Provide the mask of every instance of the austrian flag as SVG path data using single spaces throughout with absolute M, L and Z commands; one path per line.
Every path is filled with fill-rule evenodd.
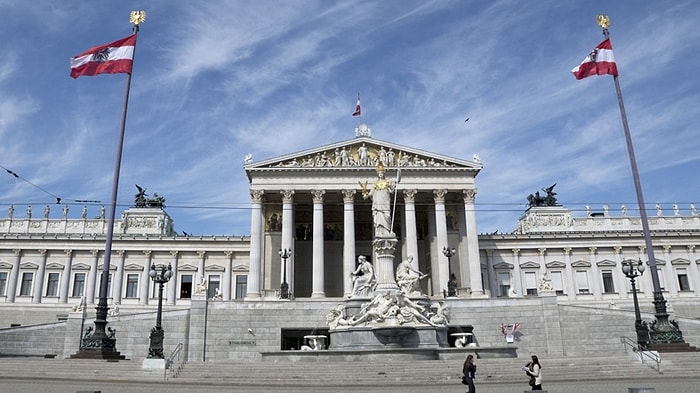
M 618 73 L 613 53 L 610 39 L 608 38 L 602 42 L 583 60 L 581 64 L 574 68 L 572 72 L 576 79 L 579 80 L 594 75 L 609 75 L 618 76 Z
M 360 97 L 358 93 L 358 96 L 355 110 L 352 116 L 360 116 L 361 114 L 361 110 Z
M 91 48 L 83 53 L 71 58 L 71 71 L 70 76 L 74 78 L 81 76 L 92 76 L 107 73 L 131 73 L 132 69 L 134 51 L 136 40 L 136 34 L 130 36 L 111 43 Z

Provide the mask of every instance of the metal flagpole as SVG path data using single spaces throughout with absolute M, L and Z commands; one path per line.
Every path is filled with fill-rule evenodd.
M 109 309 L 107 302 L 110 264 L 112 248 L 113 233 L 116 210 L 121 163 L 130 88 L 133 69 L 133 61 L 135 57 L 136 45 L 134 45 L 134 53 L 132 57 L 132 72 L 128 73 L 120 130 L 117 147 L 107 228 L 105 247 L 103 268 L 100 281 L 99 301 L 96 309 L 95 330 L 90 334 L 83 337 L 79 352 L 71 357 L 80 358 L 125 359 L 116 349 L 116 337 L 112 334 L 107 334 L 106 330 L 108 309 Z M 130 21 L 133 25 L 133 34 L 138 35 L 139 26 L 145 19 L 145 11 L 132 11 L 130 15 Z
M 397 199 L 398 189 L 398 184 L 400 183 L 401 177 L 401 169 L 402 168 L 398 167 L 396 180 L 396 184 L 394 188 L 394 197 L 392 213 L 391 225 L 391 229 L 392 233 L 394 229 L 394 222 Z
M 613 78 L 620 110 L 628 153 L 635 187 L 646 250 L 654 292 L 654 300 L 656 321 L 653 322 L 649 331 L 649 339 L 651 343 L 684 343 L 682 333 L 675 322 L 669 321 L 669 315 L 666 308 L 666 301 L 663 296 L 661 289 L 651 237 L 639 173 L 636 160 L 620 86 L 618 76 L 614 74 Z M 608 27 L 610 22 L 608 17 L 604 15 L 598 15 L 597 19 L 598 25 L 602 28 L 605 38 L 609 37 Z

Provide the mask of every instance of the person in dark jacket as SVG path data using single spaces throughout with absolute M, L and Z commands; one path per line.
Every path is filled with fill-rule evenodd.
M 475 393 L 476 391 L 473 379 L 474 379 L 476 370 L 476 366 L 473 360 L 473 355 L 469 354 L 467 357 L 463 365 L 463 372 L 464 376 L 462 381 L 465 382 L 468 387 L 467 393 Z

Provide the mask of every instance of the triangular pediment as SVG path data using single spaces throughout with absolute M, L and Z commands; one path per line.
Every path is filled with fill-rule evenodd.
M 578 260 L 571 263 L 571 266 L 575 268 L 584 267 L 591 267 L 591 263 L 588 261 L 582 260 Z
M 60 270 L 64 268 L 64 266 L 65 265 L 54 262 L 46 264 L 46 269 L 49 270 Z
M 244 265 L 237 265 L 232 268 L 233 273 L 234 272 L 248 272 L 248 266 Z
M 520 265 L 521 268 L 526 268 L 524 269 L 531 268 L 540 268 L 540 264 L 532 261 L 528 261 L 521 264 Z
M 375 168 L 379 162 L 381 158 L 386 168 L 440 170 L 447 170 L 445 169 L 479 171 L 482 166 L 480 162 L 470 161 L 429 152 L 421 149 L 404 146 L 364 136 L 352 139 L 272 158 L 246 164 L 244 168 L 250 177 L 250 172 L 265 170 L 327 170 Z
M 211 266 L 207 266 L 206 271 L 209 272 L 224 272 L 225 270 L 226 269 L 222 266 L 216 265 L 209 265 Z
M 197 271 L 197 267 L 193 265 L 189 264 L 183 264 L 185 265 L 178 266 L 177 270 L 182 272 L 189 271 L 193 271 L 191 272 Z
M 76 263 L 78 264 L 74 264 L 72 267 L 73 270 L 90 270 L 90 266 L 88 264 L 82 263 Z
M 515 267 L 511 264 L 506 262 L 500 262 L 493 265 L 493 267 L 494 270 L 503 270 L 512 269 Z
M 550 262 L 545 264 L 545 266 L 549 269 L 562 269 L 566 267 L 566 265 L 564 262 L 558 261 L 552 261 Z
M 689 265 L 690 263 L 691 262 L 687 259 L 683 258 L 675 258 L 677 259 L 673 259 L 671 262 L 672 265 Z
M 110 264 L 109 269 L 110 271 L 114 271 L 118 269 L 117 268 L 116 265 L 112 264 Z M 100 264 L 98 267 L 99 272 L 104 270 L 104 264 Z
M 29 270 L 32 269 L 36 269 L 38 268 L 38 264 L 31 262 L 25 262 L 20 264 L 20 268 L 23 269 Z
M 612 267 L 616 266 L 616 262 L 615 262 L 611 260 L 608 259 L 597 262 L 596 265 L 599 267 Z
M 5 262 L 0 262 L 0 269 L 10 269 L 12 268 L 12 264 Z
M 129 264 L 124 266 L 124 270 L 127 271 L 143 271 L 143 266 L 138 264 Z

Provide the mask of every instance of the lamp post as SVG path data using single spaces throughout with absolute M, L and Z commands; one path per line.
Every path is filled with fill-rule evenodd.
M 279 254 L 283 261 L 283 280 L 281 284 L 280 291 L 280 299 L 289 299 L 289 286 L 287 282 L 287 260 L 291 255 L 291 249 L 280 249 Z
M 149 275 L 153 281 L 153 282 L 159 284 L 157 317 L 155 327 L 151 329 L 150 337 L 149 351 L 148 358 L 153 359 L 164 359 L 163 350 L 164 332 L 161 325 L 162 317 L 162 297 L 164 284 L 168 282 L 173 275 L 171 265 L 166 266 L 162 265 L 157 266 L 151 265 Z
M 645 267 L 642 261 L 640 259 L 637 264 L 632 260 L 624 260 L 621 262 L 622 266 L 622 270 L 626 277 L 630 279 L 633 294 L 633 298 L 635 313 L 635 329 L 637 337 L 638 350 L 645 350 L 648 348 L 649 336 L 646 324 L 642 321 L 638 301 L 635 279 L 643 274 Z
M 442 252 L 448 259 L 448 269 L 449 279 L 447 285 L 448 289 L 447 292 L 447 296 L 450 297 L 456 296 L 456 278 L 452 272 L 451 267 L 451 259 L 456 253 L 455 248 L 444 247 Z

